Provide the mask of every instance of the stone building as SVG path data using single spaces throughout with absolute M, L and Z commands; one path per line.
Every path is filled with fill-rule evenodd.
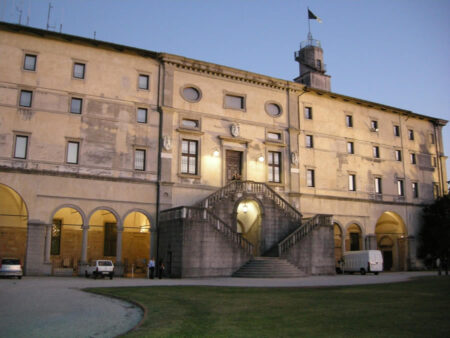
M 331 92 L 320 43 L 309 38 L 294 56 L 300 64 L 300 76 L 292 82 L 175 55 L 160 53 L 12 24 L 0 23 L 0 227 L 0 257 L 12 256 L 21 258 L 27 275 L 71 274 L 91 260 L 105 257 L 114 260 L 118 274 L 142 273 L 150 256 L 163 260 L 170 276 L 230 276 L 250 261 L 264 261 L 263 257 L 279 257 L 289 262 L 300 275 L 332 273 L 345 250 L 378 249 L 383 251 L 385 270 L 403 270 L 421 267 L 416 255 L 416 239 L 422 207 L 447 191 L 442 129 L 448 121 Z

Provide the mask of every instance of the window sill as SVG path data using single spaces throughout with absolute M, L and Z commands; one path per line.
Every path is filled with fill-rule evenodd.
M 197 129 L 179 128 L 177 128 L 176 131 L 183 134 L 203 135 L 205 133 Z
M 202 177 L 199 175 L 190 174 L 184 173 L 178 173 L 178 177 L 182 178 L 199 179 Z

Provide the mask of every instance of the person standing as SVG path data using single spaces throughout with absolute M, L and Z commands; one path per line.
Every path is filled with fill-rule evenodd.
M 153 258 L 151 258 L 148 264 L 149 274 L 149 278 L 152 279 L 154 278 L 155 262 Z

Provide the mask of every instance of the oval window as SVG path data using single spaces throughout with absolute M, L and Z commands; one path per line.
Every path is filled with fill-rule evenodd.
M 280 116 L 281 114 L 281 108 L 278 104 L 274 103 L 270 103 L 266 104 L 266 110 L 268 114 L 274 117 Z
M 183 97 L 188 101 L 192 102 L 196 102 L 200 100 L 201 95 L 199 90 L 193 87 L 185 87 L 182 91 Z

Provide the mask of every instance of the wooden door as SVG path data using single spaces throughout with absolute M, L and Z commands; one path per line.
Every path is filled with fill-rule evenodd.
M 238 151 L 226 150 L 226 183 L 227 183 L 234 179 L 241 179 L 242 177 L 242 152 Z

